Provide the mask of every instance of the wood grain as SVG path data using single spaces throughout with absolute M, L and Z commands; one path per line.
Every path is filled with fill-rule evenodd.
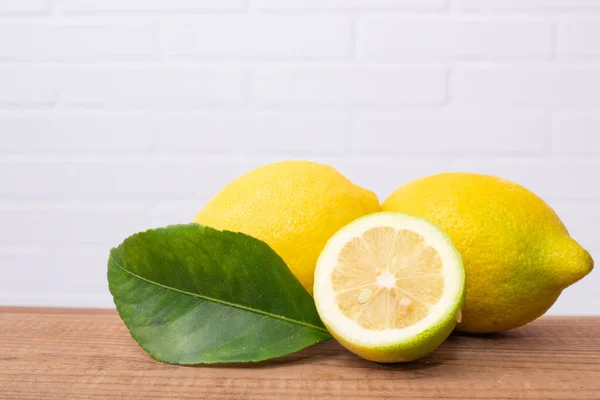
M 0 399 L 240 399 L 263 400 L 286 399 L 463 399 L 467 398 L 486 399 L 600 399 L 600 317 L 543 318 L 522 328 L 502 334 L 481 337 L 453 334 L 433 355 L 410 364 L 383 365 L 365 361 L 349 353 L 334 341 L 320 344 L 288 357 L 258 364 L 187 367 L 162 364 L 151 359 L 133 340 L 115 312 L 110 310 L 83 310 L 0 308 Z

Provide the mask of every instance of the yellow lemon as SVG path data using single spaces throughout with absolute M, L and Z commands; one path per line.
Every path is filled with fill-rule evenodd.
M 205 207 L 196 215 L 194 222 L 222 230 L 239 231 L 264 241 L 281 256 L 297 279 L 311 294 L 312 291 L 316 261 L 327 240 L 338 230 L 349 222 L 366 214 L 380 210 L 379 201 L 374 193 L 355 185 L 333 168 L 326 165 L 305 161 L 285 161 L 262 166 L 239 177 L 227 185 L 207 203 Z
M 423 217 L 439 225 L 450 237 L 463 258 L 467 280 L 466 300 L 461 323 L 457 326 L 458 330 L 476 333 L 498 332 L 523 325 L 542 315 L 556 300 L 563 289 L 587 275 L 593 269 L 593 261 L 589 253 L 570 237 L 565 227 L 551 207 L 530 191 L 519 185 L 498 177 L 469 173 L 446 173 L 418 179 L 400 188 L 386 199 L 382 206 L 384 210 L 402 212 Z
M 339 231 L 330 239 L 319 257 L 315 273 L 314 296 L 317 309 L 322 320 L 332 335 L 349 350 L 366 359 L 379 362 L 402 362 L 411 361 L 429 354 L 443 342 L 456 325 L 464 299 L 465 275 L 461 257 L 446 234 L 435 225 L 424 219 L 400 213 L 381 212 L 371 214 L 354 221 Z

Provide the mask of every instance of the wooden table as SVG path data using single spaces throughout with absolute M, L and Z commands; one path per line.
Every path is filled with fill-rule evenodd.
M 365 361 L 349 353 L 334 341 L 320 344 L 288 357 L 258 364 L 186 367 L 163 364 L 152 360 L 133 340 L 115 312 L 111 310 L 88 310 L 0 308 L 0 399 L 250 399 L 263 400 L 286 399 L 466 399 L 536 398 L 553 399 L 600 399 L 600 317 L 546 317 L 522 328 L 502 334 L 480 337 L 454 334 L 433 354 L 426 358 L 409 364 L 385 365 Z

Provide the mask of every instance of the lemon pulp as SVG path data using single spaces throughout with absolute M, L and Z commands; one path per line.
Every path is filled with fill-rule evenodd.
M 338 257 L 338 265 L 334 270 L 332 276 L 332 285 L 336 295 L 336 303 L 344 315 L 368 330 L 399 329 L 413 325 L 424 318 L 430 308 L 438 302 L 442 295 L 444 283 L 441 258 L 437 250 L 426 244 L 424 238 L 417 233 L 406 229 L 395 229 L 391 227 L 377 227 L 367 231 L 361 236 L 353 239 L 345 245 Z

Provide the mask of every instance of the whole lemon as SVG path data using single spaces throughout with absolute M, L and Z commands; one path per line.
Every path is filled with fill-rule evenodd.
M 556 300 L 563 289 L 587 275 L 593 269 L 593 261 L 589 253 L 570 237 L 567 230 L 552 208 L 532 192 L 517 184 L 497 177 L 471 173 L 445 173 L 419 179 L 400 188 L 386 199 L 382 206 L 385 211 L 397 211 L 423 217 L 437 224 L 448 234 L 463 258 L 467 282 L 466 300 L 458 330 L 475 333 L 497 332 L 521 326 L 542 315 Z
M 375 193 L 355 185 L 332 167 L 308 161 L 285 161 L 266 165 L 253 170 L 237 178 L 217 193 L 195 217 L 194 222 L 223 230 L 239 231 L 262 240 L 272 247 L 283 259 L 300 283 L 312 294 L 315 267 L 318 257 L 329 238 L 344 225 L 364 215 L 381 210 Z

